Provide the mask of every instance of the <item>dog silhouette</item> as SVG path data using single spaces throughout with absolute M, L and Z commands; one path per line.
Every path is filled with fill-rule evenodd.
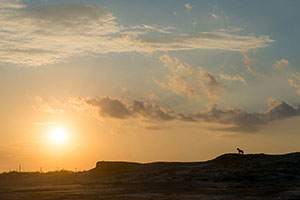
M 244 151 L 238 148 L 237 149 L 238 153 L 240 154 L 244 154 Z

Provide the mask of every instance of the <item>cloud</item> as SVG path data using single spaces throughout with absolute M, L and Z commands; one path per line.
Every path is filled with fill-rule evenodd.
M 279 102 L 271 97 L 268 102 L 268 108 L 266 111 L 256 112 L 249 112 L 243 109 L 237 108 L 218 109 L 216 105 L 210 105 L 207 110 L 188 114 L 164 109 L 162 106 L 144 101 L 133 100 L 130 104 L 126 101 L 118 99 L 114 99 L 109 97 L 89 97 L 80 99 L 88 105 L 93 107 L 97 110 L 99 118 L 106 118 L 108 117 L 118 119 L 141 118 L 150 122 L 162 123 L 169 121 L 177 121 L 185 123 L 217 123 L 224 126 L 224 128 L 218 128 L 212 130 L 235 132 L 240 132 L 253 133 L 258 132 L 259 128 L 271 122 L 297 116 L 300 116 L 300 106 L 293 106 L 285 102 Z M 150 123 L 145 127 L 158 127 Z
M 197 25 L 197 21 L 193 21 L 193 23 L 192 23 L 194 27 Z
M 220 83 L 218 79 L 210 73 L 204 69 L 200 67 L 196 68 L 196 69 L 186 63 L 181 62 L 178 58 L 172 58 L 166 54 L 159 57 L 160 60 L 163 64 L 169 71 L 169 75 L 167 77 L 165 81 L 159 81 L 154 78 L 154 82 L 158 84 L 161 87 L 169 90 L 177 94 L 182 95 L 182 94 L 186 95 L 190 98 L 198 98 L 203 95 L 210 98 L 214 98 L 219 96 L 219 91 L 224 87 L 222 83 Z
M 148 46 L 150 49 L 162 51 L 189 50 L 199 49 L 214 50 L 221 50 L 230 51 L 243 52 L 247 49 L 248 50 L 267 47 L 270 43 L 275 42 L 268 36 L 264 36 L 264 35 L 257 37 L 253 35 L 240 35 L 226 32 L 222 31 L 216 32 L 202 32 L 194 34 L 182 34 L 174 36 L 166 36 L 154 38 L 148 38 L 143 40 Z
M 272 99 L 272 103 L 270 104 L 269 102 L 269 108 L 266 112 L 262 113 L 264 114 L 264 118 L 268 121 L 271 121 L 284 119 L 289 117 L 298 116 L 300 115 L 300 107 L 298 106 L 293 106 L 283 101 L 281 102 L 277 102 L 276 100 Z
M 254 76 L 261 77 L 264 75 L 259 73 L 258 73 L 252 70 L 251 64 L 252 66 L 254 61 L 255 63 L 255 60 L 251 58 L 246 55 L 243 55 L 243 61 L 246 66 L 248 72 Z
M 131 111 L 130 110 L 126 104 L 118 100 L 107 98 L 109 97 L 104 97 L 106 98 L 90 98 L 86 100 L 86 103 L 93 106 L 98 107 L 99 107 L 99 115 L 106 117 L 118 118 L 120 119 L 125 118 L 131 115 Z
M 277 69 L 281 69 L 288 66 L 289 65 L 289 61 L 285 59 L 283 59 L 275 61 L 274 65 L 274 69 L 279 70 Z
M 233 75 L 233 76 L 225 74 L 219 74 L 220 78 L 223 79 L 233 81 L 239 81 L 246 85 L 247 85 L 247 83 L 244 78 L 238 75 Z
M 1 0 L 0 3 L 0 9 L 18 9 L 23 8 L 26 6 L 22 4 L 21 5 L 20 1 L 16 0 Z
M 220 131 L 247 133 L 253 133 L 258 132 L 260 128 L 272 122 L 298 116 L 300 116 L 300 106 L 295 106 L 283 101 L 280 102 L 275 99 L 270 97 L 267 103 L 268 107 L 267 111 L 255 112 L 250 112 L 241 108 L 229 108 L 229 107 L 221 109 L 214 104 L 209 104 L 206 110 L 202 111 L 195 111 L 192 113 L 185 113 L 170 109 L 167 109 L 158 104 L 134 99 L 130 101 L 123 99 L 107 97 L 88 97 L 84 98 L 78 97 L 71 97 L 65 104 L 51 97 L 50 102 L 39 97 L 36 98 L 38 106 L 42 111 L 52 114 L 60 115 L 61 114 L 82 113 L 94 116 L 94 117 L 105 124 L 106 119 L 124 120 L 143 122 L 142 124 L 143 128 L 154 130 L 158 130 L 160 127 L 164 127 L 166 122 L 175 122 L 179 125 L 189 124 L 191 123 L 207 127 L 204 123 L 211 124 L 219 124 L 218 128 L 214 128 L 211 130 Z M 48 107 L 52 107 L 49 113 Z M 48 106 L 44 106 L 46 103 Z
M 113 99 L 109 97 L 90 97 L 83 100 L 84 102 L 96 108 L 97 108 L 99 116 L 104 117 L 108 117 L 112 118 L 123 119 L 131 117 L 142 117 L 153 120 L 157 120 L 166 121 L 170 120 L 175 119 L 175 116 L 168 112 L 160 106 L 156 104 L 149 103 L 144 101 L 139 101 L 135 100 L 130 104 L 124 101 L 117 99 Z
M 153 25 L 149 25 L 144 24 L 140 25 L 137 25 L 125 27 L 122 28 L 126 31 L 123 31 L 123 33 L 130 33 L 138 35 L 140 34 L 144 34 L 152 32 L 165 33 L 171 33 L 171 31 L 176 29 L 175 27 L 171 26 L 165 26 Z
M 212 13 L 211 16 L 215 19 L 219 18 L 218 17 L 215 13 Z
M 26 65 L 37 66 L 45 64 L 54 63 L 76 55 L 85 55 L 89 53 L 97 54 L 98 53 L 107 53 L 111 52 L 113 48 L 116 48 L 114 40 L 117 40 L 111 35 L 121 32 L 115 21 L 115 17 L 104 9 L 86 5 L 68 4 L 61 4 L 59 5 L 52 5 L 32 8 L 28 8 L 21 10 L 8 10 L 0 13 L 0 25 L 1 29 L 0 36 L 0 43 L 2 44 L 0 48 L 0 59 L 5 62 L 15 63 L 21 65 Z
M 296 72 L 292 74 L 292 78 L 293 77 L 300 81 L 300 73 L 298 72 Z
M 126 93 L 128 89 L 125 87 L 120 87 L 121 93 Z
M 207 94 L 210 98 L 218 97 L 219 95 L 219 91 L 225 86 L 221 83 L 220 83 L 218 79 L 210 73 L 202 68 L 199 67 L 200 75 L 200 79 L 199 77 L 198 81 L 202 87 L 202 92 Z
M 192 7 L 189 3 L 186 3 L 185 5 L 186 11 L 187 9 L 187 12 L 191 11 Z
M 295 80 L 290 79 L 289 82 L 291 86 L 296 88 L 297 89 L 297 93 L 300 97 L 300 84 L 297 84 Z
M 0 58 L 1 62 L 13 63 L 18 65 L 37 66 L 66 61 L 70 58 L 77 56 L 82 56 L 87 55 L 96 56 L 100 54 L 130 52 L 136 52 L 150 54 L 156 51 L 171 51 L 184 50 L 205 49 L 231 51 L 241 51 L 262 48 L 270 45 L 273 41 L 269 36 L 241 35 L 224 31 L 216 32 L 203 32 L 194 34 L 174 33 L 175 27 L 170 26 L 148 25 L 144 24 L 125 27 L 118 23 L 116 17 L 106 9 L 90 5 L 72 4 L 59 4 L 47 5 L 39 7 L 27 7 L 17 1 L 10 1 L 6 0 L 1 2 L 0 7 Z
M 296 72 L 292 74 L 292 77 L 296 79 L 296 81 L 292 79 L 289 80 L 289 82 L 291 86 L 296 88 L 297 89 L 297 93 L 300 97 L 300 74 L 299 72 Z M 299 83 L 297 83 L 298 81 Z
M 160 99 L 159 96 L 154 93 L 151 93 L 146 97 L 152 100 L 159 100 Z
M 186 63 L 181 63 L 179 59 L 175 58 L 174 59 L 167 55 L 163 55 L 159 57 L 160 60 L 169 71 L 170 73 L 171 74 L 167 76 L 167 81 L 161 82 L 155 79 L 154 80 L 157 84 L 163 88 L 165 88 L 177 94 L 185 94 L 190 97 L 199 97 L 199 94 L 196 88 L 193 88 L 193 87 L 189 81 L 189 76 L 193 75 L 194 70 L 191 66 Z

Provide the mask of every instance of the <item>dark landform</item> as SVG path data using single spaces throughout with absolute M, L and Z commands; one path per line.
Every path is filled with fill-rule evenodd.
M 0 200 L 99 200 L 111 200 L 115 199 L 128 200 L 181 200 L 185 199 L 190 200 L 198 199 L 213 200 L 243 200 L 241 199 L 254 200 L 258 199 L 267 200 L 280 199 L 300 200 L 300 153 L 292 153 L 283 155 L 249 154 L 244 155 L 236 154 L 224 154 L 212 160 L 204 162 L 158 162 L 145 164 L 128 162 L 109 162 L 105 161 L 97 162 L 96 167 L 88 171 L 82 172 L 60 171 L 44 173 L 32 172 L 13 172 L 0 174 Z

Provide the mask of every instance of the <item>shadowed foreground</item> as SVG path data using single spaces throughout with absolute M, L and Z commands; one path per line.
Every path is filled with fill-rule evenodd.
M 43 173 L 5 173 L 0 175 L 0 200 L 16 200 L 20 199 L 25 200 L 93 200 L 97 199 L 106 200 L 114 199 L 147 200 L 153 199 L 157 200 L 166 199 L 172 199 L 176 200 L 185 199 L 191 200 L 196 199 L 218 199 L 222 200 L 261 199 L 300 199 L 300 153 L 290 153 L 292 154 L 280 155 L 250 154 L 246 155 L 232 154 L 225 154 L 209 161 L 203 162 L 178 163 L 170 162 L 159 162 L 146 164 L 123 162 L 98 162 L 95 168 L 85 172 L 79 172 L 77 173 L 66 171 Z

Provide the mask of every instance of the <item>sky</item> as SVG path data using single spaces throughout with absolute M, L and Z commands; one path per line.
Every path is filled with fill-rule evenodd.
M 211 159 L 223 153 L 235 152 L 237 147 L 244 149 L 246 153 L 262 153 L 277 154 L 300 151 L 300 103 L 300 58 L 298 54 L 300 50 L 300 22 L 299 1 L 268 0 L 264 1 L 215 0 L 187 1 L 167 0 L 163 1 L 127 0 L 105 1 L 79 0 L 0 0 L 0 172 L 17 169 L 20 164 L 25 171 L 38 171 L 42 167 L 46 172 L 58 169 L 85 170 L 94 167 L 97 161 L 108 160 L 143 162 L 166 161 L 201 161 Z

